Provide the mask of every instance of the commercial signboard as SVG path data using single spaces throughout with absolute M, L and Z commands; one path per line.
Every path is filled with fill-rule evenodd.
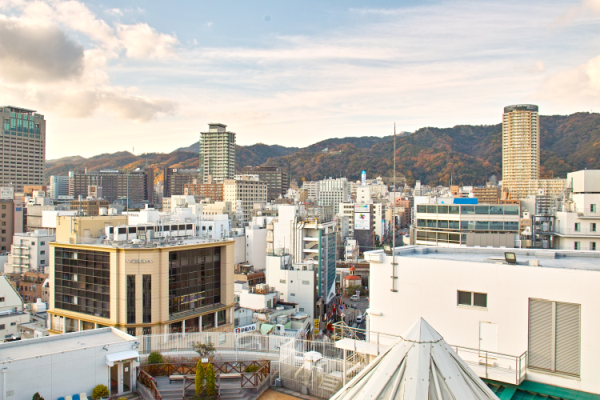
M 314 333 L 316 336 L 319 332 L 319 319 L 317 318 L 318 319 L 314 319 Z
M 252 324 L 240 327 L 235 328 L 234 331 L 236 334 L 249 332 L 254 331 L 256 331 L 257 327 L 255 322 L 254 324 Z
M 370 211 L 370 205 L 366 204 L 362 205 L 355 205 L 355 213 L 369 213 Z
M 354 229 L 357 230 L 368 230 L 371 228 L 370 223 L 370 213 L 366 212 L 361 212 L 359 213 L 355 213 Z

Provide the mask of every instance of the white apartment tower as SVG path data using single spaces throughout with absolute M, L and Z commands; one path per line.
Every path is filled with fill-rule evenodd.
M 9 186 L 14 188 L 15 192 L 21 192 L 24 185 L 43 185 L 44 181 L 46 130 L 46 122 L 43 115 L 38 114 L 33 110 L 10 106 L 0 107 L 0 118 L 3 122 L 0 137 L 0 186 Z
M 213 181 L 220 183 L 225 179 L 233 179 L 235 175 L 235 158 L 236 134 L 232 132 L 227 131 L 227 125 L 218 123 L 210 123 L 208 132 L 201 132 L 200 147 L 199 151 L 201 175 L 204 183 L 211 183 L 211 176 Z
M 330 178 L 324 180 L 318 181 L 318 190 L 317 194 L 318 198 L 318 204 L 321 206 L 334 206 L 334 212 L 336 215 L 339 211 L 339 207 L 340 203 L 347 202 L 349 195 L 349 184 L 346 178 L 338 178 L 336 179 Z

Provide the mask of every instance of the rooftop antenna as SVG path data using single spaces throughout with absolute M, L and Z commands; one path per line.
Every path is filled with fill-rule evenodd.
M 396 183 L 396 155 L 395 157 L 396 149 L 396 126 L 394 122 L 394 141 L 393 164 L 393 170 L 394 192 L 394 205 L 392 209 L 392 223 L 393 221 L 392 228 L 393 233 L 392 244 L 392 277 L 391 275 L 392 281 L 392 285 L 391 292 L 398 292 L 395 288 L 395 281 L 397 278 L 395 272 L 396 262 L 395 257 L 396 251 L 395 253 L 396 223 L 395 209 Z

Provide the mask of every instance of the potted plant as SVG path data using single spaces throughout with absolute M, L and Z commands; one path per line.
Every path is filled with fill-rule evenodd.
M 104 385 L 100 384 L 95 387 L 94 388 L 92 392 L 92 399 L 96 400 L 99 399 L 106 400 L 109 398 L 110 394 L 108 388 Z

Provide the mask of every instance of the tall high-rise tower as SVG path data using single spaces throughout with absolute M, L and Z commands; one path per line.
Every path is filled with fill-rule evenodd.
M 226 130 L 227 125 L 218 123 L 210 123 L 208 132 L 201 132 L 199 156 L 200 160 L 199 164 L 201 169 L 200 175 L 205 183 L 209 183 L 211 177 L 216 182 L 223 182 L 224 179 L 233 179 L 235 175 L 235 158 L 236 134 Z
M 540 134 L 538 106 L 523 104 L 504 107 L 502 130 L 502 183 L 503 189 L 509 192 L 512 198 L 523 198 L 529 190 L 531 180 L 539 180 L 540 170 Z
M 46 122 L 43 115 L 38 114 L 33 110 L 10 106 L 0 106 L 0 119 L 3 123 L 0 127 L 0 186 L 12 186 L 16 192 L 22 192 L 25 185 L 44 185 L 46 130 Z

